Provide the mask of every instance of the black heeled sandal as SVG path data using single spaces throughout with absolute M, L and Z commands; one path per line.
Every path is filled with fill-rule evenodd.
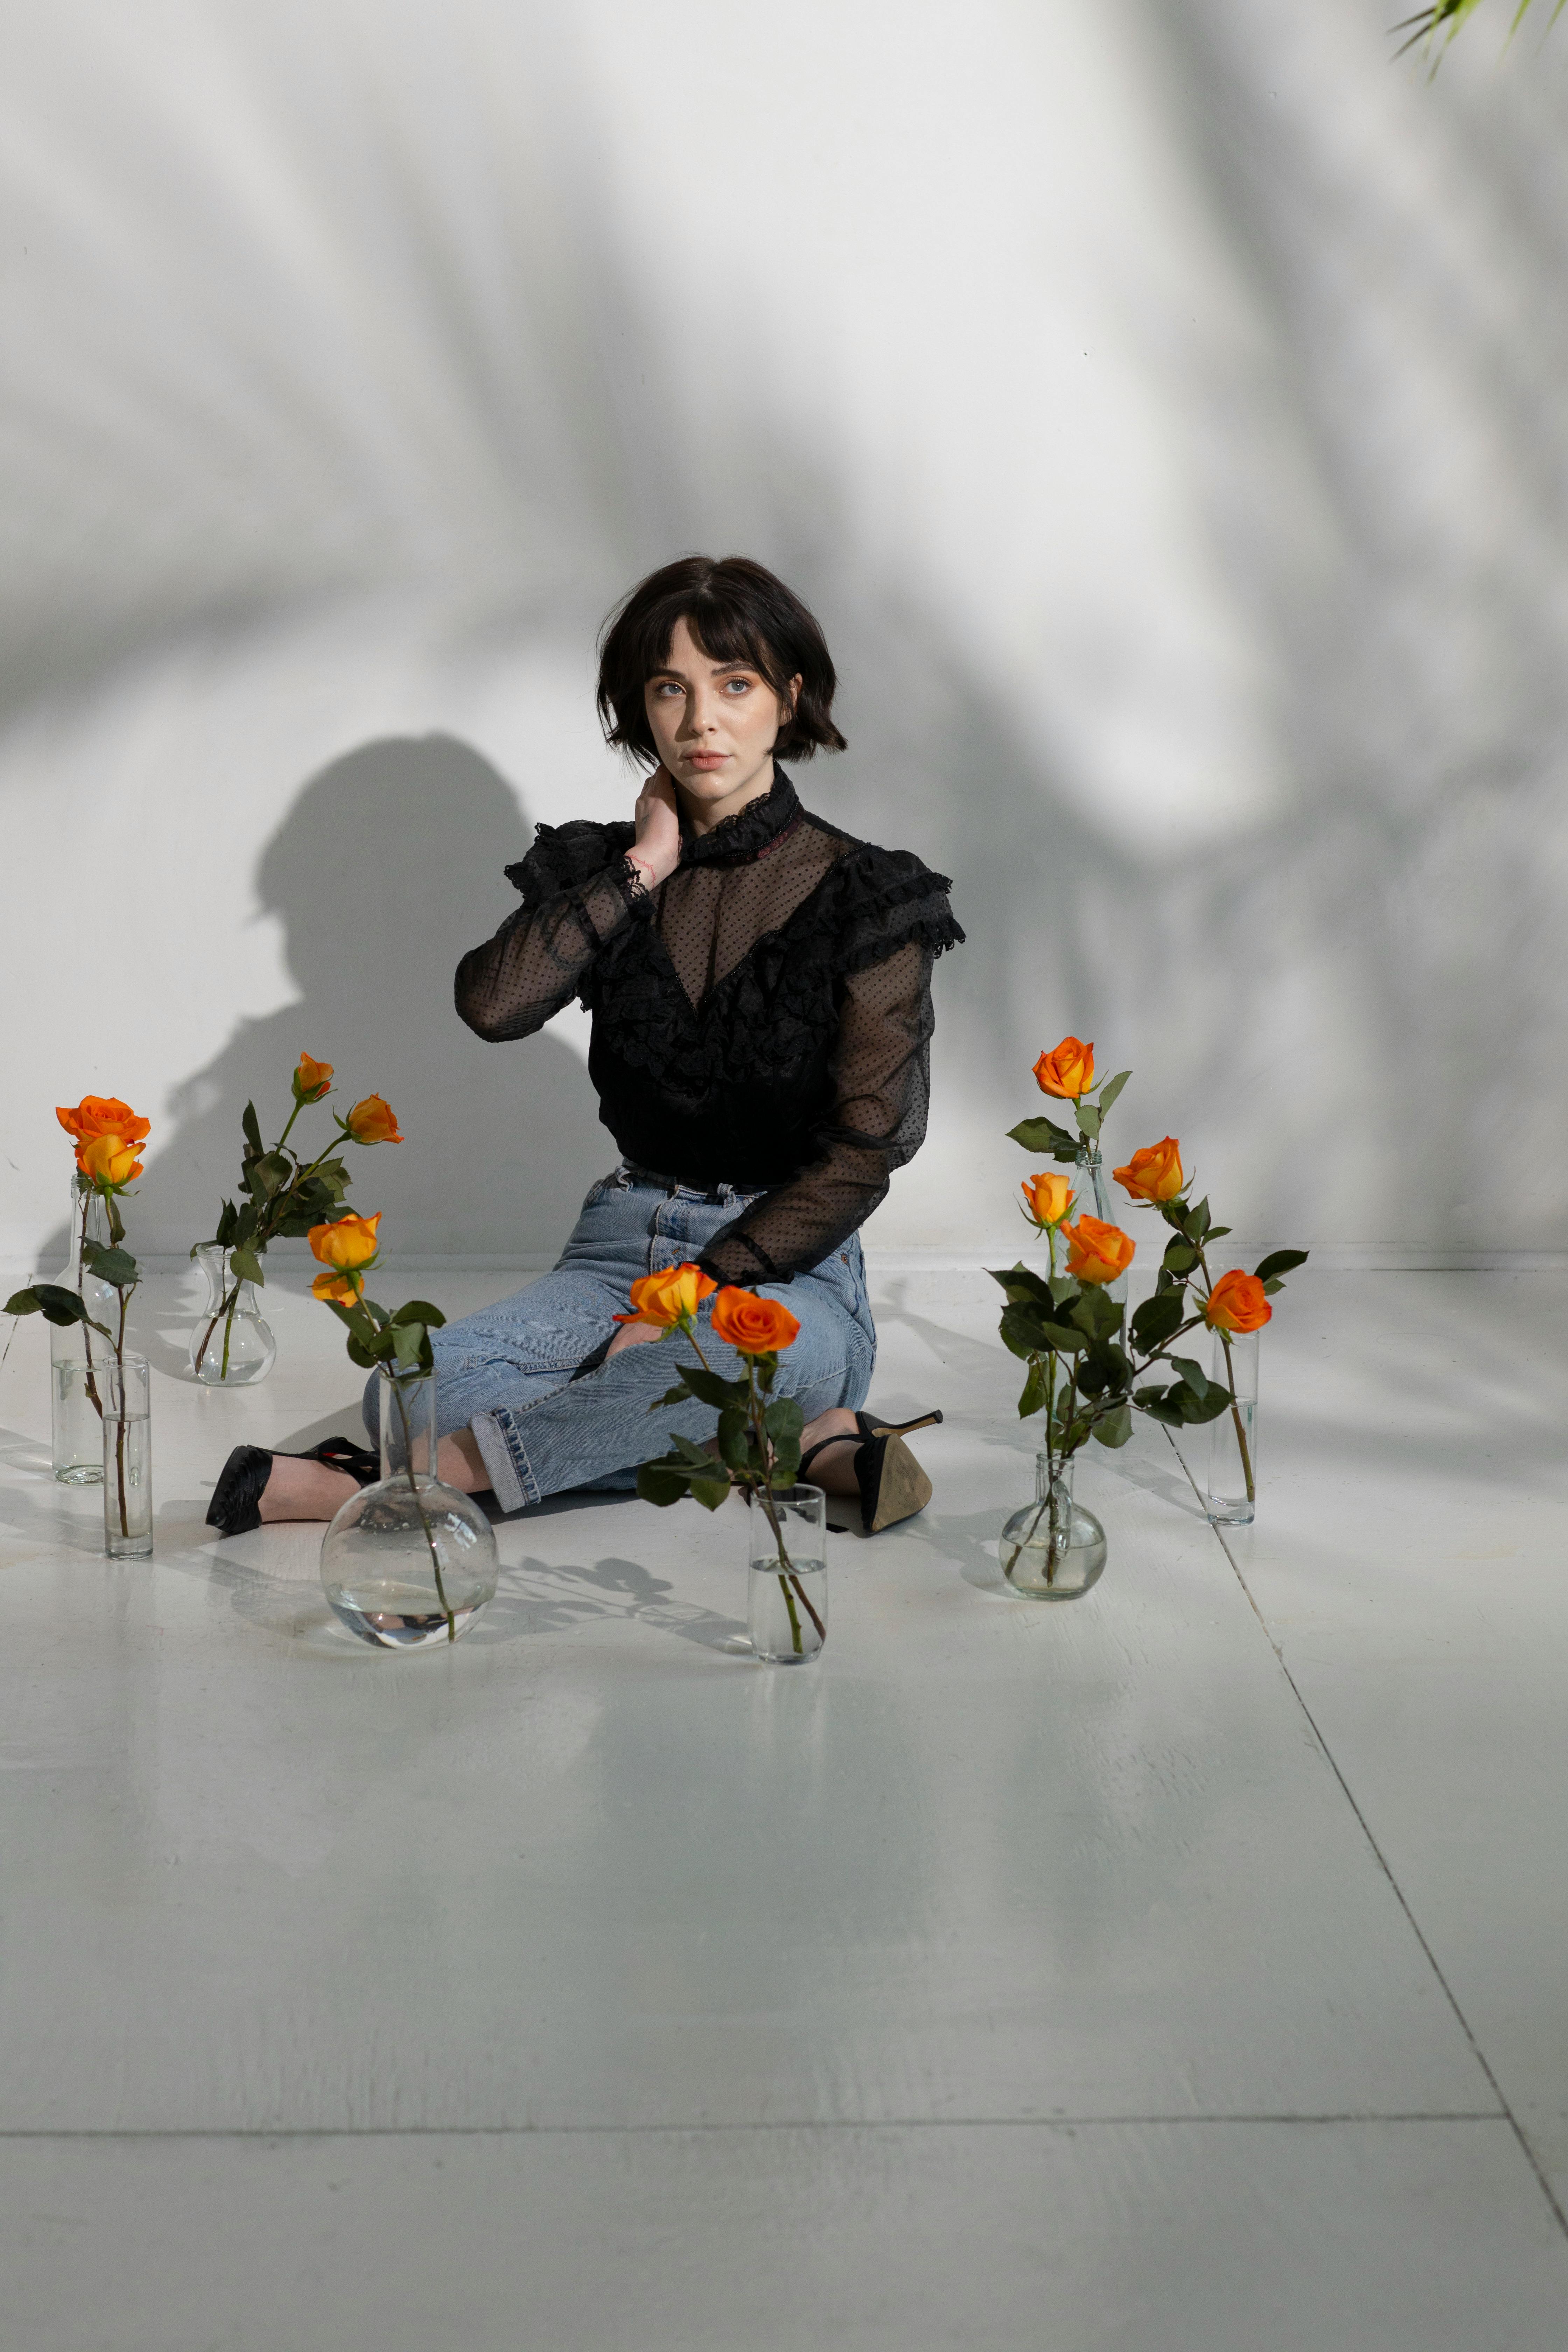
M 860 1505 L 860 1533 L 869 1536 L 918 1513 L 929 1504 L 932 1491 L 930 1480 L 902 1438 L 907 1433 L 942 1422 L 942 1412 L 937 1409 L 900 1424 L 887 1424 L 864 1412 L 856 1413 L 857 1433 L 844 1433 L 820 1440 L 802 1456 L 798 1475 L 804 1483 L 813 1462 L 828 1446 L 843 1443 L 858 1445 L 855 1465 Z M 828 1496 L 829 1526 L 847 1532 L 851 1523 L 842 1517 L 847 1498 Z M 836 1505 L 841 1515 L 837 1520 L 831 1516 Z
M 380 1455 L 336 1435 L 300 1454 L 287 1454 L 246 1444 L 233 1449 L 219 1475 L 205 1520 L 225 1537 L 250 1531 L 262 1523 L 258 1507 L 275 1458 L 313 1460 L 353 1476 L 362 1488 L 374 1483 L 380 1475 Z

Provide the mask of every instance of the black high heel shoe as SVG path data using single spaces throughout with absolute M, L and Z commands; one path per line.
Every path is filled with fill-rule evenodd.
M 858 1447 L 855 1466 L 860 1503 L 860 1533 L 870 1536 L 922 1510 L 931 1499 L 931 1485 L 913 1454 L 902 1442 L 905 1433 L 943 1421 L 942 1412 L 934 1410 L 900 1424 L 887 1424 L 864 1412 L 856 1413 L 857 1433 L 845 1433 L 820 1440 L 802 1456 L 798 1475 L 805 1482 L 812 1462 L 829 1445 L 850 1443 Z M 829 1496 L 829 1512 L 837 1503 L 842 1514 L 845 1498 Z M 830 1517 L 829 1526 L 843 1526 Z
M 336 1435 L 302 1454 L 288 1454 L 244 1444 L 233 1450 L 223 1467 L 205 1516 L 205 1523 L 226 1537 L 250 1531 L 262 1523 L 258 1507 L 275 1458 L 313 1460 L 353 1476 L 362 1488 L 374 1483 L 380 1475 L 380 1455 Z

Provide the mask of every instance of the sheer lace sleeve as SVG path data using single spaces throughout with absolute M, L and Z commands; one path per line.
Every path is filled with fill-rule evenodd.
M 924 1139 L 929 1102 L 930 1042 L 934 1024 L 931 993 L 932 947 L 919 939 L 846 979 L 834 1064 L 836 1099 L 831 1118 L 816 1131 L 822 1155 L 786 1183 L 761 1197 L 716 1236 L 700 1263 L 715 1279 L 744 1286 L 787 1279 L 815 1265 L 851 1235 L 886 1196 L 891 1172 L 910 1160 Z
M 650 903 L 638 871 L 625 859 L 636 834 L 633 825 L 575 822 L 558 828 L 539 826 L 535 845 L 521 863 L 505 869 L 524 900 L 489 941 L 464 955 L 454 983 L 457 1011 L 467 1024 L 489 1042 L 519 1038 L 533 1033 L 581 992 L 601 950 L 636 917 L 646 914 Z

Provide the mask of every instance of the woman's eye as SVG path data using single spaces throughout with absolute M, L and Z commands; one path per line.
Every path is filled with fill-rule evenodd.
M 668 680 L 657 682 L 653 688 L 656 698 L 664 698 L 674 695 L 679 695 L 682 690 L 678 683 Z
M 741 677 L 735 677 L 726 681 L 726 691 L 732 691 L 738 694 L 745 694 L 751 690 L 752 680 Z

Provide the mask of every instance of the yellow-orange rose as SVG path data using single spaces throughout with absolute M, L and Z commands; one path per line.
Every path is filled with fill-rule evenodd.
M 400 1142 L 405 1139 L 398 1129 L 395 1118 L 387 1102 L 378 1095 L 372 1095 L 355 1105 L 349 1112 L 344 1123 L 354 1140 L 362 1144 L 376 1144 L 385 1142 Z
M 332 1301 L 347 1307 L 354 1306 L 361 1294 L 361 1285 L 355 1277 L 325 1270 L 312 1282 L 312 1296 L 322 1302 Z
M 323 1265 L 344 1272 L 366 1266 L 374 1257 L 378 1248 L 377 1233 L 382 1212 L 367 1219 L 351 1212 L 334 1222 L 326 1223 L 310 1229 L 308 1238 L 312 1254 Z
M 1028 1213 L 1037 1225 L 1043 1228 L 1058 1226 L 1067 1215 L 1074 1201 L 1070 1180 L 1063 1174 L 1048 1171 L 1025 1178 L 1021 1185 Z
M 138 1155 L 138 1145 L 113 1132 L 92 1136 L 79 1145 L 76 1157 L 79 1169 L 93 1184 L 119 1188 L 128 1184 L 142 1173 L 142 1163 Z
M 1261 1281 L 1255 1276 L 1237 1269 L 1223 1274 L 1214 1285 L 1204 1308 L 1205 1318 L 1210 1328 L 1247 1335 L 1259 1329 L 1271 1318 L 1273 1310 Z
M 1064 1038 L 1054 1050 L 1041 1055 L 1034 1066 L 1034 1075 L 1042 1092 L 1064 1099 L 1078 1099 L 1094 1085 L 1094 1045 L 1069 1035 Z
M 1185 1181 L 1177 1139 L 1167 1136 L 1159 1144 L 1136 1150 L 1128 1164 L 1113 1169 L 1114 1178 L 1134 1199 L 1152 1203 L 1163 1202 L 1179 1195 Z
M 1116 1227 L 1085 1213 L 1063 1229 L 1069 1242 L 1067 1273 L 1079 1283 L 1097 1286 L 1113 1281 L 1124 1272 L 1132 1260 L 1136 1246 L 1132 1238 Z
M 618 1323 L 640 1323 L 669 1330 L 695 1317 L 699 1304 L 719 1286 L 692 1262 L 671 1268 L 654 1272 L 634 1282 L 629 1292 L 632 1312 L 612 1318 Z
M 798 1320 L 780 1303 L 732 1286 L 719 1290 L 712 1309 L 712 1329 L 720 1339 L 746 1356 L 780 1352 L 793 1344 L 801 1328 Z
M 317 1061 L 305 1053 L 301 1053 L 298 1069 L 293 1077 L 294 1091 L 301 1104 L 320 1100 L 330 1090 L 333 1075 L 333 1066 Z
M 151 1121 L 138 1117 L 128 1105 L 119 1099 L 88 1096 L 76 1108 L 57 1108 L 57 1118 L 79 1145 L 95 1137 L 114 1136 L 126 1142 L 136 1142 L 149 1135 Z

